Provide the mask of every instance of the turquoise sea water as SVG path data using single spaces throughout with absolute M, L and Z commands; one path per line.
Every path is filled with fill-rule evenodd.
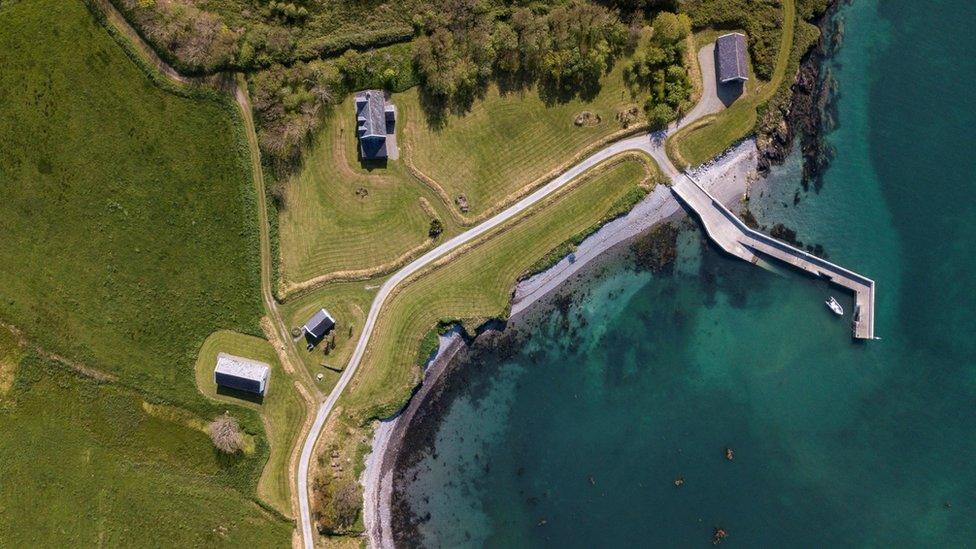
M 547 311 L 524 347 L 511 357 L 495 356 L 468 366 L 468 374 L 454 382 L 452 403 L 437 424 L 434 450 L 410 471 L 405 489 L 422 541 L 429 546 L 547 546 L 706 545 L 715 526 L 729 531 L 728 546 L 972 546 L 976 537 L 976 321 L 976 211 L 972 191 L 976 183 L 976 96 L 971 89 L 976 79 L 976 4 L 966 1 L 857 0 L 841 10 L 847 36 L 830 66 L 839 83 L 838 126 L 827 138 L 837 151 L 819 194 L 804 192 L 795 208 L 791 199 L 800 182 L 795 158 L 773 174 L 770 191 L 752 204 L 763 224 L 781 221 L 797 229 L 800 241 L 823 244 L 830 258 L 878 281 L 877 330 L 883 341 L 853 343 L 848 321 L 831 317 L 822 304 L 826 294 L 837 295 L 849 311 L 852 298 L 800 274 L 768 272 L 719 254 L 692 229 L 680 235 L 678 260 L 672 273 L 652 275 L 619 260 L 581 288 L 569 312 Z M 726 445 L 735 449 L 734 462 L 723 459 Z

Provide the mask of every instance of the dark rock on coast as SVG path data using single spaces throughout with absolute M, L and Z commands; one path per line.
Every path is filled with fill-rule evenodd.
M 419 401 L 408 404 L 407 411 L 411 417 L 405 418 L 404 429 L 396 438 L 397 449 L 393 466 L 393 488 L 390 501 L 391 513 L 390 517 L 393 539 L 397 546 L 422 546 L 422 540 L 417 527 L 431 519 L 429 512 L 421 515 L 412 510 L 403 488 L 417 476 L 416 465 L 429 456 L 437 457 L 436 435 L 450 405 L 462 394 L 476 398 L 486 390 L 486 378 L 478 373 L 478 366 L 493 362 L 486 360 L 485 355 L 510 356 L 519 350 L 523 335 L 516 327 L 507 327 L 503 330 L 485 329 L 469 344 L 463 344 L 461 349 L 451 358 L 439 375 L 435 375 L 428 390 L 415 396 Z M 488 469 L 491 465 L 486 463 L 484 467 Z
M 656 227 L 646 234 L 636 239 L 631 247 L 636 268 L 656 273 L 670 274 L 677 251 L 676 247 L 678 230 L 674 223 L 669 222 Z
M 795 141 L 799 140 L 803 159 L 803 172 L 802 183 L 804 190 L 808 190 L 812 182 L 814 190 L 819 190 L 822 184 L 821 175 L 833 157 L 833 151 L 822 137 L 836 125 L 834 102 L 836 95 L 836 84 L 825 62 L 833 53 L 843 38 L 843 21 L 834 16 L 841 2 L 833 1 L 815 23 L 821 30 L 821 37 L 812 49 L 803 56 L 793 84 L 790 102 L 784 119 L 770 130 L 757 135 L 757 147 L 759 154 L 758 169 L 762 172 L 768 171 L 771 166 L 781 164 L 790 153 Z

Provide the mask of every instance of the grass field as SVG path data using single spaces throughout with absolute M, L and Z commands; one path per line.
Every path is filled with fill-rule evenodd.
M 261 311 L 256 213 L 244 143 L 231 101 L 203 92 L 171 93 L 157 87 L 78 0 L 22 0 L 0 6 L 0 104 L 4 105 L 0 129 L 0 320 L 22 329 L 28 355 L 14 370 L 14 387 L 0 401 L 0 546 L 132 546 L 155 542 L 183 546 L 221 544 L 268 546 L 289 544 L 292 524 L 259 504 L 255 491 L 270 450 L 257 412 L 210 401 L 197 392 L 191 368 L 204 338 L 220 328 L 258 334 Z M 246 453 L 228 457 L 216 453 L 205 431 L 208 421 L 229 408 L 247 433 Z M 97 382 L 80 376 L 63 365 L 111 374 L 118 382 Z
M 286 283 L 304 281 L 327 273 L 375 268 L 390 263 L 427 242 L 431 216 L 422 203 L 422 199 L 442 221 L 448 234 L 454 229 L 453 221 L 439 198 L 422 183 L 408 174 L 401 161 L 390 161 L 385 168 L 363 169 L 357 159 L 354 110 L 351 97 L 336 109 L 313 145 L 306 153 L 304 167 L 286 185 L 285 206 L 280 216 L 282 274 Z
M 618 111 L 634 104 L 634 99 L 624 83 L 622 74 L 625 60 L 618 60 L 613 70 L 602 79 L 602 90 L 592 101 L 573 100 L 548 106 L 534 89 L 523 92 L 502 94 L 495 85 L 490 86 L 485 97 L 475 101 L 470 111 L 459 116 L 450 114 L 443 127 L 431 126 L 425 117 L 416 88 L 393 97 L 407 126 L 405 139 L 401 142 L 409 158 L 419 170 L 439 183 L 452 199 L 461 194 L 466 196 L 472 217 L 489 211 L 510 195 L 561 166 L 572 163 L 574 155 L 590 144 L 621 129 L 621 125 L 615 118 Z M 584 111 L 590 111 L 600 116 L 601 122 L 594 126 L 577 127 L 574 123 L 576 115 Z
M 128 383 L 178 402 L 197 395 L 191 376 L 185 375 L 205 337 L 221 327 L 259 334 L 260 300 L 256 217 L 247 164 L 229 103 L 183 98 L 156 88 L 79 2 L 26 0 L 2 7 L 5 25 L 0 26 L 0 92 L 6 107 L 0 121 L 0 197 L 0 317 L 24 330 L 29 339 L 47 349 L 119 376 Z
M 290 496 L 292 483 L 288 473 L 289 454 L 305 416 L 304 404 L 292 385 L 292 381 L 283 370 L 273 347 L 266 340 L 229 331 L 219 331 L 207 338 L 200 351 L 195 368 L 197 386 L 204 395 L 217 401 L 250 408 L 261 414 L 270 449 L 270 455 L 258 485 L 258 495 L 285 516 L 291 516 Z M 213 378 L 213 369 L 219 352 L 227 353 L 267 363 L 272 369 L 265 398 L 259 402 L 224 393 L 219 393 Z
M 287 545 L 293 525 L 265 510 L 241 494 L 239 468 L 248 469 L 253 459 L 218 456 L 206 434 L 164 414 L 149 414 L 143 396 L 114 384 L 98 383 L 30 354 L 22 363 L 14 386 L 0 408 L 0 515 L 0 547 L 32 547 L 159 546 L 192 547 L 225 545 L 262 547 Z
M 510 303 L 511 293 L 517 278 L 549 252 L 581 231 L 598 223 L 642 181 L 650 174 L 644 162 L 628 158 L 566 191 L 551 202 L 534 208 L 527 216 L 505 225 L 444 266 L 436 267 L 395 294 L 385 306 L 374 332 L 383 336 L 372 340 L 357 376 L 342 399 L 347 412 L 357 420 L 390 415 L 400 407 L 418 381 L 419 372 L 418 353 L 426 334 L 443 319 L 461 319 L 473 327 L 492 317 L 504 316 Z
M 724 152 L 727 148 L 753 131 L 756 125 L 758 108 L 764 103 L 770 100 L 780 87 L 787 71 L 793 47 L 793 38 L 796 21 L 795 0 L 783 0 L 784 25 L 773 71 L 773 77 L 767 82 L 760 82 L 753 90 L 737 100 L 731 107 L 716 114 L 701 119 L 668 138 L 667 146 L 668 153 L 674 163 L 680 168 L 698 165 Z M 705 33 L 698 41 L 698 47 L 714 39 L 714 33 Z

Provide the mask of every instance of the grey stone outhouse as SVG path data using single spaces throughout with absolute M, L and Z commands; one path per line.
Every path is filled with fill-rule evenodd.
M 321 339 L 331 329 L 335 326 L 335 320 L 326 309 L 323 308 L 316 312 L 306 323 L 303 328 L 306 339 L 311 344 Z
M 270 366 L 265 363 L 224 353 L 219 353 L 214 371 L 214 381 L 219 386 L 252 393 L 264 396 L 266 392 L 270 373 Z

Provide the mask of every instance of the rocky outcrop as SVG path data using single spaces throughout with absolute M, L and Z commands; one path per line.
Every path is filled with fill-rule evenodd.
M 836 123 L 833 100 L 836 94 L 836 84 L 825 61 L 834 53 L 843 37 L 843 23 L 834 16 L 839 2 L 833 2 L 817 23 L 821 30 L 821 39 L 802 59 L 792 87 L 792 93 L 785 117 L 773 129 L 757 135 L 757 148 L 759 152 L 758 169 L 762 172 L 767 171 L 773 165 L 781 164 L 790 153 L 795 141 L 799 141 L 803 158 L 803 177 L 802 184 L 805 190 L 812 184 L 817 191 L 822 183 L 821 175 L 833 156 L 833 151 L 823 138 L 824 134 L 832 129 Z

